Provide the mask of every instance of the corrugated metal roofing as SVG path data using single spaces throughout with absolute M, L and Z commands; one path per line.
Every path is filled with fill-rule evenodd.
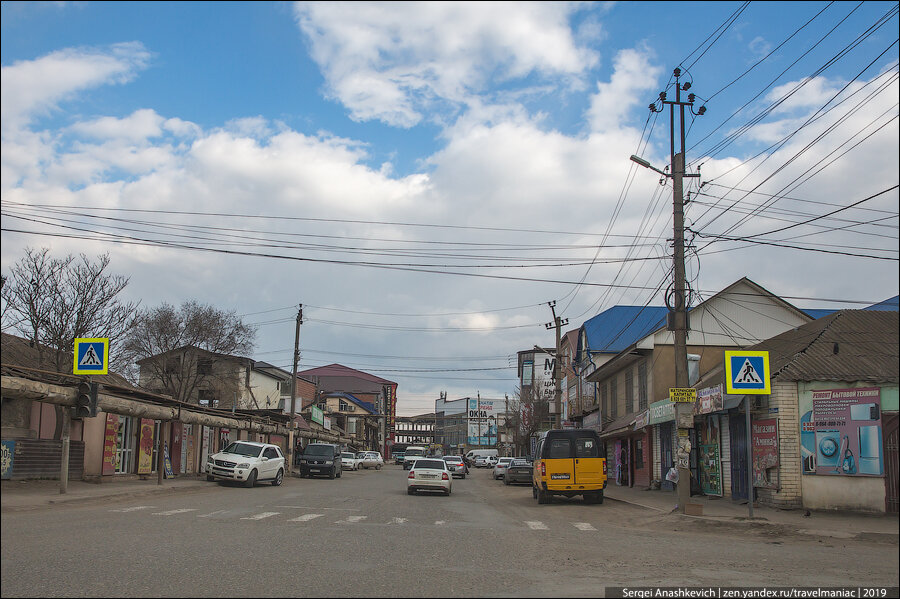
M 333 364 L 306 370 L 297 373 L 298 376 L 309 377 L 353 377 L 382 384 L 397 384 L 392 381 L 387 380 L 377 376 L 338 364 Z
M 588 348 L 591 352 L 619 353 L 640 339 L 663 326 L 666 322 L 667 308 L 658 306 L 615 306 L 584 322 L 583 326 L 586 333 Z
M 868 310 L 842 310 L 760 343 L 748 349 L 769 351 L 770 367 L 773 378 L 780 381 L 863 381 L 895 384 L 900 378 L 900 313 L 892 311 Z

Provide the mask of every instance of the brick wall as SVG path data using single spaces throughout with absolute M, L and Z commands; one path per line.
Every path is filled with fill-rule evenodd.
M 777 408 L 776 418 L 778 426 L 779 466 L 777 470 L 779 489 L 756 489 L 758 499 L 761 504 L 780 509 L 793 509 L 800 508 L 802 504 L 801 481 L 801 463 L 798 396 L 797 384 L 793 382 L 773 382 L 772 392 L 769 398 L 769 410 Z

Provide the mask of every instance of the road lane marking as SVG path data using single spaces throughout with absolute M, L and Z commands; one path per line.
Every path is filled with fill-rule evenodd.
M 134 506 L 132 507 L 109 510 L 112 512 L 119 512 L 123 513 L 141 510 L 144 509 L 150 509 L 156 506 Z
M 435 521 L 435 525 L 439 525 L 438 526 L 442 525 L 446 523 L 446 521 L 440 520 L 439 521 Z
M 215 515 L 223 514 L 228 512 L 228 510 L 219 510 L 202 515 L 198 515 L 198 518 L 204 518 L 211 517 Z
M 249 520 L 259 520 L 280 514 L 280 512 L 262 512 L 262 513 L 247 517 L 243 517 L 240 519 Z
M 198 511 L 197 509 L 176 509 L 162 512 L 154 513 L 153 515 L 169 516 L 174 515 L 191 512 Z
M 540 521 L 525 521 L 526 525 L 533 530 L 548 530 L 548 527 Z
M 312 520 L 319 517 L 323 516 L 323 514 L 306 514 L 299 517 L 289 520 L 292 522 L 304 522 Z
M 578 522 L 576 523 L 572 523 L 577 529 L 584 531 L 594 531 L 598 530 L 589 523 Z
M 402 524 L 406 523 L 408 519 L 404 518 L 403 518 L 396 517 L 392 518 L 392 523 L 397 524 Z
M 348 517 L 344 520 L 339 521 L 335 523 L 357 523 L 367 518 L 367 516 L 353 515 Z

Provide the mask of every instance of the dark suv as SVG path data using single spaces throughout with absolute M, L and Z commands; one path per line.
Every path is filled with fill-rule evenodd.
M 341 477 L 342 473 L 342 468 L 341 449 L 339 445 L 324 443 L 310 443 L 304 449 L 299 461 L 300 476 L 305 477 L 314 474 L 326 474 L 332 479 Z

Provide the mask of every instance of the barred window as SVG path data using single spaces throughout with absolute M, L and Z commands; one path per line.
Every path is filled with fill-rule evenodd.
M 638 365 L 638 392 L 639 410 L 644 411 L 648 406 L 648 392 L 647 369 L 647 365 L 645 361 Z
M 633 373 L 633 369 L 629 368 L 625 374 L 625 414 L 629 414 L 633 412 L 634 408 L 633 404 L 634 396 Z

